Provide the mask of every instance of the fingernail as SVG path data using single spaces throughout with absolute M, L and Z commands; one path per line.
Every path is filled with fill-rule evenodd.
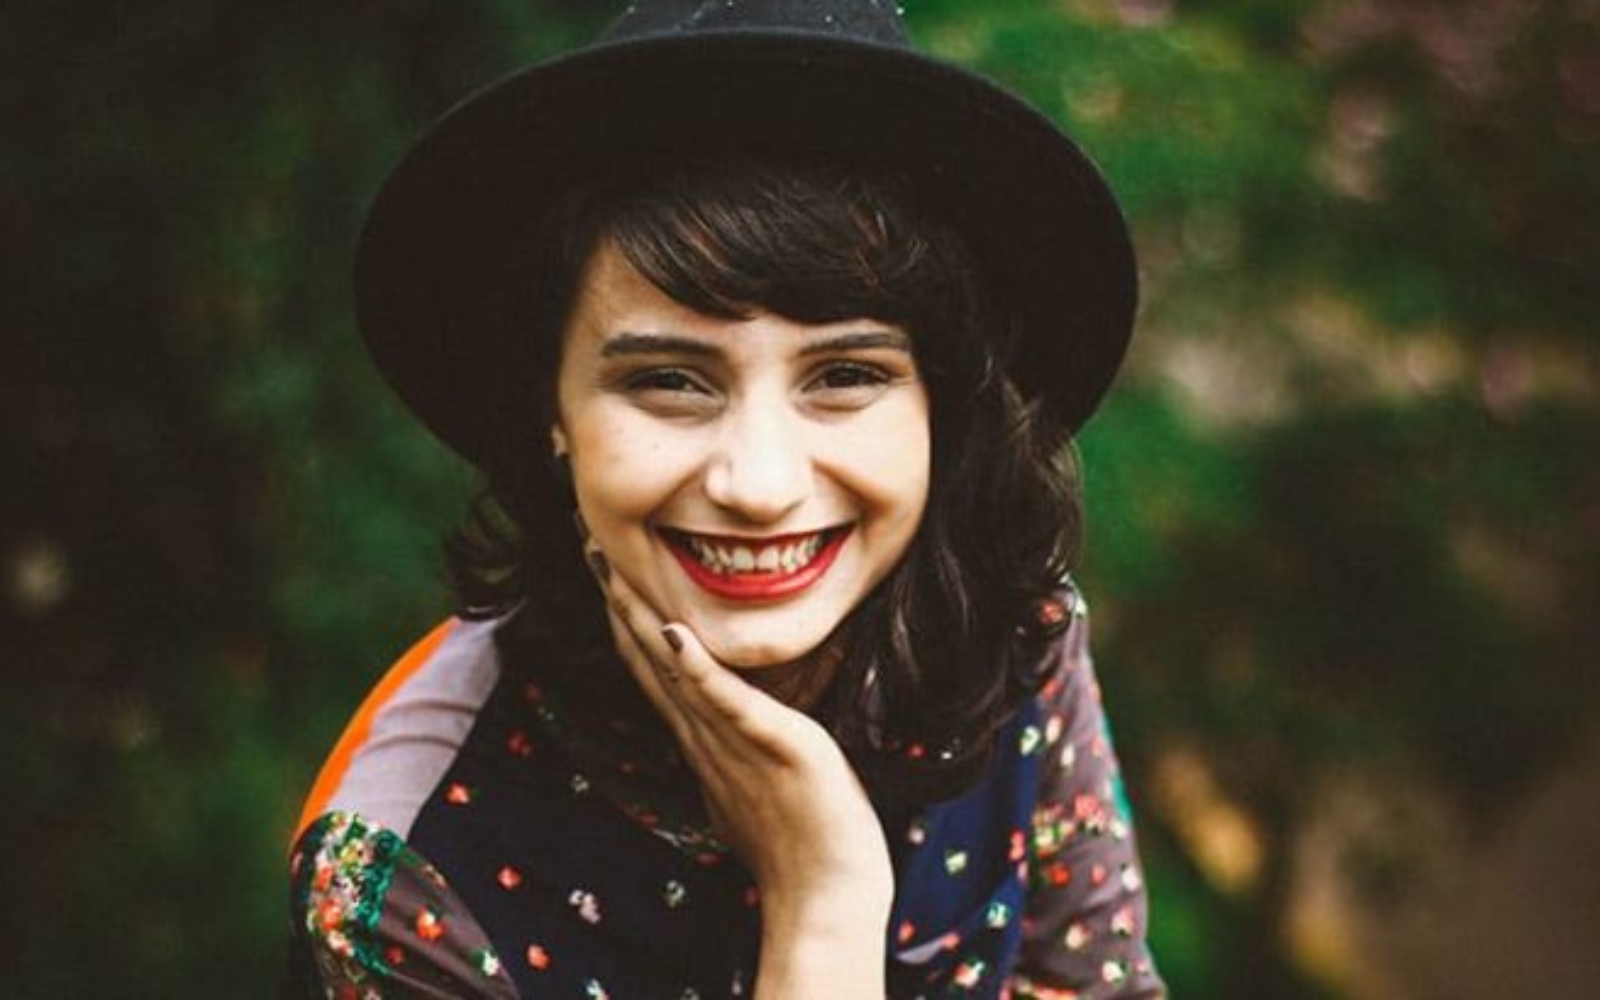
M 674 626 L 669 624 L 661 628 L 661 633 L 664 639 L 674 652 L 681 652 L 683 648 L 683 640 Z
M 586 559 L 593 573 L 604 583 L 609 583 L 610 571 L 608 562 L 603 554 L 597 549 L 589 549 L 585 555 Z

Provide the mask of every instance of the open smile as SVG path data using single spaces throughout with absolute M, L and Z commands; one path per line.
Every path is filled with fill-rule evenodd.
M 769 600 L 788 596 L 808 588 L 827 571 L 850 534 L 849 524 L 815 532 L 756 539 L 708 535 L 667 528 L 658 529 L 672 553 L 694 583 L 717 596 L 740 600 Z

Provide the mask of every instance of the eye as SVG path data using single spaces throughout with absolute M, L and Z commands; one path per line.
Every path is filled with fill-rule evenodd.
M 858 362 L 841 362 L 829 365 L 821 371 L 813 381 L 813 385 L 819 388 L 839 390 L 881 386 L 892 380 L 890 374 L 876 366 Z
M 670 366 L 643 367 L 621 375 L 614 384 L 619 392 L 641 410 L 666 418 L 700 418 L 715 412 L 720 405 L 721 397 L 716 383 L 694 368 Z
M 645 370 L 629 376 L 624 383 L 627 389 L 632 392 L 673 394 L 682 393 L 707 393 L 707 389 L 692 373 L 682 369 L 671 368 Z
M 865 408 L 881 396 L 896 380 L 895 374 L 878 365 L 859 361 L 834 361 L 820 367 L 805 386 L 805 390 L 816 406 L 826 409 L 845 411 Z

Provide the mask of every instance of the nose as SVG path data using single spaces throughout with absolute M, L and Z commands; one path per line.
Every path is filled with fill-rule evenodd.
M 724 421 L 716 451 L 706 471 L 705 491 L 712 502 L 740 519 L 755 524 L 775 524 L 806 501 L 813 487 L 813 470 L 805 430 L 797 416 L 786 407 L 768 402 L 736 408 Z

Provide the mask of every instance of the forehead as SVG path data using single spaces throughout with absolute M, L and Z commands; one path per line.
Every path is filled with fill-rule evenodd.
M 591 252 L 579 274 L 571 315 L 565 332 L 568 337 L 580 332 L 582 327 L 593 325 L 606 326 L 632 315 L 689 318 L 700 314 L 670 297 L 637 270 L 611 239 L 601 238 Z
M 789 320 L 756 307 L 746 316 L 731 318 L 708 315 L 673 299 L 638 271 L 614 243 L 603 239 L 592 253 L 581 272 L 574 304 L 563 332 L 563 346 L 568 349 L 582 345 L 586 353 L 597 353 L 604 357 L 667 352 L 699 354 L 737 353 L 781 341 L 804 353 L 820 343 L 843 348 L 883 347 L 910 350 L 910 338 L 899 326 L 866 318 L 816 323 Z

